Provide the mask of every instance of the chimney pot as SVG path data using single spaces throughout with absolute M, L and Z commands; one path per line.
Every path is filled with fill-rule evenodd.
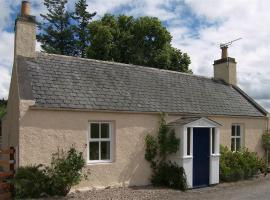
M 29 1 L 22 1 L 21 11 L 21 15 L 24 16 L 29 16 L 30 14 L 31 7 Z
M 226 46 L 222 46 L 224 47 L 221 47 L 222 52 L 221 55 L 221 59 L 227 58 L 228 56 L 228 47 Z

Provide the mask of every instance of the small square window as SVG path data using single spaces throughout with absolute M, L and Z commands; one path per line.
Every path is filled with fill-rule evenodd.
M 104 142 L 101 142 L 101 160 L 110 160 L 110 142 L 108 141 Z
M 110 138 L 109 129 L 109 124 L 103 123 L 101 125 L 101 138 Z
M 90 151 L 89 149 L 90 153 L 90 160 L 99 160 L 99 142 L 90 142 L 89 147 L 90 145 Z
M 233 136 L 235 136 L 235 128 L 234 124 L 231 128 L 232 137 Z
M 231 150 L 234 151 L 235 151 L 235 139 L 233 137 L 231 140 Z
M 101 122 L 92 122 L 94 123 L 90 123 L 90 128 L 89 147 L 89 156 L 88 160 L 93 163 L 100 162 L 110 162 L 112 158 L 111 159 L 112 154 L 111 150 L 112 146 L 112 142 L 111 123 Z
M 239 124 L 234 124 L 233 126 L 232 124 L 231 140 L 231 151 L 237 151 L 241 150 L 242 146 L 242 134 L 243 130 L 241 129 L 243 129 L 241 125 Z
M 236 138 L 236 148 L 235 146 L 236 149 L 234 150 L 239 151 L 241 148 L 241 142 L 240 138 Z
M 237 125 L 236 128 L 236 135 L 239 136 L 241 135 L 240 129 L 240 125 Z
M 97 123 L 92 123 L 91 126 L 91 138 L 99 138 L 99 124 Z

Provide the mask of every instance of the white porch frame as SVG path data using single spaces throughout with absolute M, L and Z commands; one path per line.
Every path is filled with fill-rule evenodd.
M 210 175 L 209 179 L 209 183 L 210 185 L 219 183 L 219 169 L 220 147 L 220 130 L 219 128 L 221 125 L 213 121 L 203 117 L 187 124 L 183 125 L 180 127 L 178 127 L 180 132 L 181 146 L 180 156 L 182 160 L 182 165 L 185 170 L 186 173 L 188 186 L 191 188 L 193 187 L 193 128 L 208 128 L 211 130 L 209 131 L 210 137 L 210 153 L 209 151 L 210 158 L 209 160 L 210 164 L 209 175 Z M 190 129 L 190 155 L 187 155 L 187 131 L 189 127 Z M 214 146 L 215 144 L 214 154 L 212 151 L 212 131 L 213 127 L 215 129 Z

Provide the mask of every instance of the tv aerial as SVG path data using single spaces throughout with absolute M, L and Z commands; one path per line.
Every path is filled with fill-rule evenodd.
M 236 39 L 226 43 L 222 43 L 221 42 L 220 47 L 222 51 L 221 59 L 222 58 L 227 58 L 228 56 L 228 51 L 227 50 L 229 46 L 230 46 L 235 42 L 242 39 L 243 38 L 238 38 Z

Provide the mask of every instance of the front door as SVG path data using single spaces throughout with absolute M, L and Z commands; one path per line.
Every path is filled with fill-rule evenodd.
M 200 187 L 208 186 L 209 184 L 209 175 L 210 167 L 209 169 L 210 163 L 209 164 L 210 148 L 210 129 L 208 128 L 193 128 L 193 188 Z

